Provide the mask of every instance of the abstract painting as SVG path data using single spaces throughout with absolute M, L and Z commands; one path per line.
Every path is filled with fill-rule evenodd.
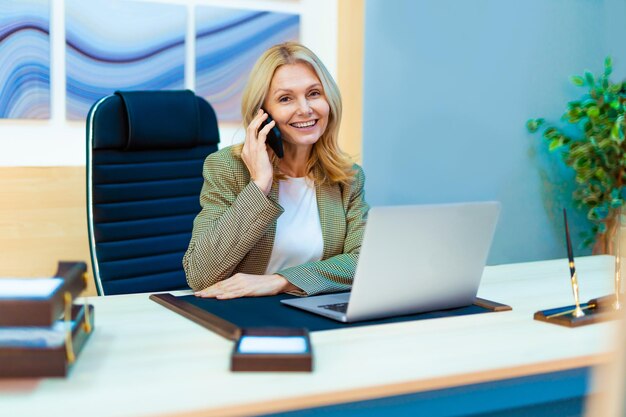
M 155 90 L 184 88 L 186 14 L 186 6 L 119 0 L 66 0 L 66 64 L 67 118 L 71 120 L 84 119 L 90 108 L 97 100 L 118 90 Z
M 199 6 L 195 9 L 196 19 L 196 94 L 207 99 L 215 109 L 219 122 L 241 122 L 240 108 L 241 95 L 255 61 L 264 51 L 272 45 L 299 38 L 299 15 L 253 10 L 245 10 L 206 6 Z
M 50 38 L 49 34 L 50 20 L 50 0 L 0 0 L 0 118 L 23 119 L 50 119 Z

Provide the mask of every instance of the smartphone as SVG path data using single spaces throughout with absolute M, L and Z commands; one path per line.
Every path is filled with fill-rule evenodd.
M 279 158 L 283 158 L 284 153 L 283 148 L 282 135 L 280 131 L 276 125 L 267 133 L 266 142 L 271 148 L 274 152 Z M 267 111 L 263 110 L 264 112 L 268 114 L 267 118 L 262 124 L 259 130 L 261 129 L 273 120 Z

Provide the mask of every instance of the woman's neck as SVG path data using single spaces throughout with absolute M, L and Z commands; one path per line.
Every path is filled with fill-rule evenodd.
M 281 172 L 290 177 L 304 177 L 307 173 L 307 165 L 312 148 L 312 146 L 302 147 L 284 146 L 284 155 L 279 164 Z

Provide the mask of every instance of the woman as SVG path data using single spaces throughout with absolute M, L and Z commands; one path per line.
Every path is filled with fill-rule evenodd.
M 202 210 L 195 220 L 191 241 L 183 260 L 188 283 L 197 296 L 225 299 L 249 296 L 273 295 L 285 292 L 297 295 L 310 295 L 325 292 L 344 291 L 350 288 L 358 258 L 368 207 L 364 199 L 364 176 L 361 168 L 355 164 L 338 148 L 337 141 L 342 108 L 340 94 L 334 81 L 317 56 L 307 48 L 297 43 L 286 43 L 270 48 L 260 57 L 253 69 L 242 98 L 242 112 L 246 135 L 244 144 L 225 148 L 207 157 L 203 171 L 205 180 L 200 197 Z M 275 125 L 281 131 L 284 149 L 284 158 L 278 158 L 266 143 L 267 134 Z M 274 120 L 264 125 L 269 113 Z

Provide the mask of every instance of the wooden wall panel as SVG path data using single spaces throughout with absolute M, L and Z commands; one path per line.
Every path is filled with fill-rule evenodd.
M 341 148 L 355 159 L 358 163 L 362 163 L 362 132 L 363 86 L 364 44 L 364 0 L 339 0 L 338 8 L 338 84 L 341 91 L 343 103 L 343 114 L 339 139 Z
M 21 277 L 52 276 L 56 270 L 57 260 L 79 260 L 87 262 L 89 266 L 90 284 L 86 294 L 96 295 L 92 276 L 89 253 L 87 230 L 86 210 L 85 167 L 0 167 L 0 277 Z

